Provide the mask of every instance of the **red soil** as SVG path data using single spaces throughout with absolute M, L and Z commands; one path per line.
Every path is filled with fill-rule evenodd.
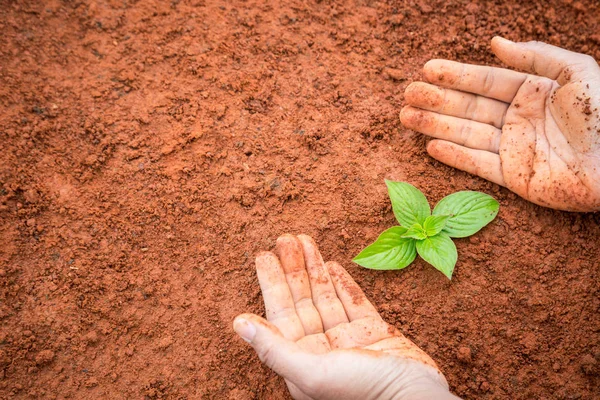
M 514 40 L 538 39 L 600 58 L 600 8 L 595 0 L 477 1 L 237 1 L 188 0 L 158 1 L 0 1 L 0 257 L 0 398 L 233 398 L 288 398 L 285 386 L 231 330 L 231 321 L 238 312 L 264 312 L 252 260 L 257 251 L 272 248 L 276 237 L 284 232 L 311 234 L 321 246 L 324 257 L 343 263 L 388 320 L 437 360 L 455 392 L 466 399 L 593 399 L 600 393 L 600 239 L 600 215 L 559 212 L 534 206 L 500 187 L 440 164 L 425 155 L 424 138 L 403 128 L 398 119 L 406 84 L 419 79 L 422 63 L 435 57 L 498 65 L 488 48 L 491 37 L 498 33 Z M 383 179 L 407 180 L 422 189 L 433 202 L 459 189 L 483 190 L 501 201 L 500 216 L 474 238 L 457 240 L 459 259 L 452 283 L 421 260 L 400 272 L 375 272 L 353 265 L 349 260 L 394 222 Z

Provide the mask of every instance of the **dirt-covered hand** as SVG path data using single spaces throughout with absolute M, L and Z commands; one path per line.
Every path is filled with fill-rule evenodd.
M 538 42 L 516 43 L 497 37 L 492 40 L 491 47 L 496 56 L 509 66 L 529 72 L 525 73 L 491 67 L 470 65 L 444 60 L 431 60 L 424 66 L 424 77 L 429 83 L 418 82 L 410 84 L 405 93 L 406 106 L 401 113 L 401 121 L 407 127 L 435 138 L 427 146 L 428 153 L 439 161 L 479 176 L 506 187 L 522 197 L 542 206 L 571 211 L 600 211 L 600 67 L 592 57 Z
M 257 274 L 264 300 L 268 322 L 255 314 L 242 314 L 234 320 L 234 330 L 252 345 L 261 360 L 284 378 L 293 397 L 299 399 L 456 399 L 449 391 L 445 379 L 433 361 L 427 355 L 395 328 L 384 321 L 353 279 L 339 264 L 332 262 L 324 263 L 316 245 L 310 237 L 285 235 L 277 240 L 275 253 L 263 252 L 256 257 Z

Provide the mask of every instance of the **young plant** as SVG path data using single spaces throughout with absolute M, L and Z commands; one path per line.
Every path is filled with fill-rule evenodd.
M 473 235 L 494 219 L 498 213 L 499 203 L 492 197 L 484 193 L 472 191 L 461 191 L 445 197 L 437 204 L 431 213 L 429 204 L 423 193 L 408 183 L 385 180 L 394 214 L 400 224 L 384 231 L 375 242 L 370 245 L 354 258 L 354 262 L 366 268 L 381 270 L 401 269 L 411 264 L 418 254 L 427 262 L 451 279 L 457 259 L 457 249 L 451 238 L 461 238 Z

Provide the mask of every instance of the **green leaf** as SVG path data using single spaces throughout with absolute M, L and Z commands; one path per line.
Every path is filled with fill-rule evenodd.
M 441 232 L 444 227 L 445 227 L 448 220 L 451 217 L 447 215 L 432 215 L 427 217 L 423 224 L 423 228 L 426 236 L 429 237 L 434 236 Z
M 427 262 L 446 275 L 450 280 L 458 257 L 456 247 L 451 238 L 447 235 L 443 233 L 416 242 L 416 248 L 419 255 Z
M 423 193 L 413 186 L 407 183 L 385 180 L 393 209 L 394 214 L 401 226 L 408 227 L 412 227 L 415 223 L 422 224 L 427 217 L 431 214 L 430 208 L 428 202 Z
M 407 238 L 402 238 L 402 236 L 407 230 L 405 227 L 395 226 L 383 232 L 376 241 L 367 247 L 352 260 L 356 263 L 368 269 L 384 270 L 401 269 L 409 265 L 416 257 L 415 240 Z
M 461 191 L 445 197 L 436 205 L 433 211 L 433 215 L 451 215 L 442 231 L 451 237 L 460 238 L 470 236 L 477 232 L 495 218 L 499 209 L 499 203 L 492 197 L 484 193 L 472 191 Z
M 426 238 L 427 237 L 426 233 L 424 229 L 420 224 L 417 223 L 413 225 L 401 236 L 404 238 L 410 238 L 418 240 L 422 240 Z

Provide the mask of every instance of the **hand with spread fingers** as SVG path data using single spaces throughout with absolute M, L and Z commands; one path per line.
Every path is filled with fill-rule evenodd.
M 427 150 L 430 155 L 441 162 L 479 176 L 506 187 L 522 197 L 539 205 L 567 211 L 600 211 L 600 68 L 594 58 L 538 42 L 516 43 L 497 37 L 492 40 L 491 47 L 498 58 L 509 66 L 529 72 L 524 73 L 498 68 L 464 64 L 443 60 L 430 60 L 424 67 L 424 77 L 430 83 L 414 82 L 405 90 L 406 105 L 401 112 L 401 121 L 407 127 L 437 139 L 429 142 Z
M 234 320 L 234 330 L 245 340 L 250 343 L 264 363 L 284 378 L 293 397 L 299 399 L 458 399 L 449 392 L 445 379 L 433 361 L 421 350 L 392 326 L 385 322 L 350 275 L 336 262 L 324 263 L 316 245 L 309 236 L 283 235 L 277 241 L 275 252 L 261 252 L 256 259 L 256 269 L 265 304 L 267 320 L 253 314 L 242 314 Z

